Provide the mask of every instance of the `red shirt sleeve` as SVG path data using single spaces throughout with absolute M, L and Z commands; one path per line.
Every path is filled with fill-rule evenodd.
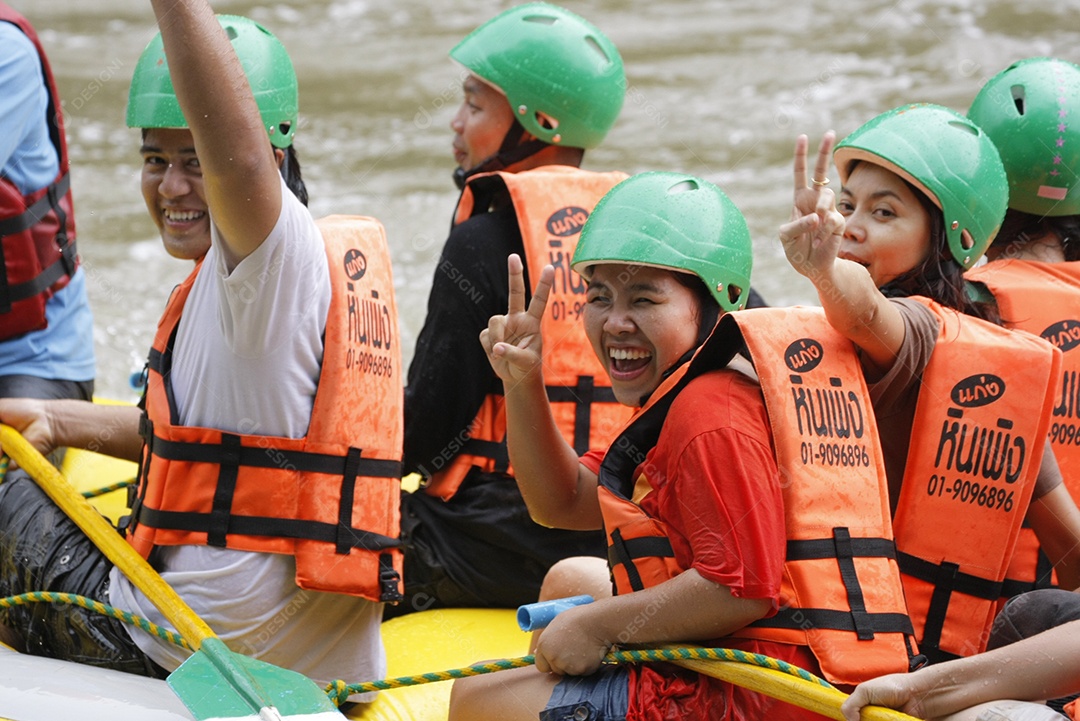
M 640 501 L 644 511 L 666 523 L 676 558 L 682 567 L 696 569 L 701 576 L 728 587 L 737 598 L 769 598 L 777 605 L 786 544 L 782 495 L 768 421 L 759 386 L 735 371 L 721 371 L 696 378 L 672 405 L 659 440 L 646 461 L 655 472 L 648 474 L 654 489 Z
M 580 463 L 587 469 L 598 476 L 601 463 L 607 450 L 591 450 L 579 457 Z

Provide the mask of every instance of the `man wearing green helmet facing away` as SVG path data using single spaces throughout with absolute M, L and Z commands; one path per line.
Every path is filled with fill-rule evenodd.
M 527 304 L 520 258 L 511 255 L 508 313 L 494 316 L 481 337 L 490 362 L 505 386 L 509 452 L 532 517 L 549 526 L 604 529 L 608 559 L 573 559 L 582 585 L 596 600 L 562 611 L 536 641 L 536 666 L 456 682 L 451 697 L 450 720 L 585 719 L 821 719 L 817 715 L 735 685 L 667 665 L 610 665 L 601 663 L 613 645 L 651 647 L 667 643 L 735 648 L 776 658 L 820 674 L 828 659 L 849 684 L 881 669 L 906 670 L 909 662 L 902 638 L 877 625 L 877 589 L 866 588 L 866 620 L 876 628 L 876 638 L 857 641 L 826 636 L 818 648 L 807 642 L 806 615 L 801 626 L 768 625 L 771 618 L 796 618 L 814 607 L 797 606 L 784 559 L 797 514 L 788 505 L 788 487 L 816 488 L 817 483 L 796 483 L 778 431 L 793 391 L 776 386 L 776 396 L 738 354 L 748 347 L 762 374 L 792 340 L 805 337 L 807 317 L 786 309 L 745 311 L 753 256 L 744 216 L 718 187 L 682 173 L 652 172 L 631 176 L 601 199 L 586 224 L 571 264 L 589 286 L 582 324 L 620 402 L 638 411 L 606 451 L 595 450 L 580 457 L 558 432 L 545 388 L 548 367 L 541 328 L 555 272 L 545 267 Z M 820 533 L 823 506 L 836 506 L 836 513 L 875 515 L 861 504 L 849 503 L 843 486 L 873 491 L 878 506 L 888 503 L 881 479 L 846 468 L 843 479 L 831 468 L 830 501 L 805 505 Z M 840 584 L 840 566 L 819 555 L 815 585 Z M 903 604 L 896 568 L 868 574 L 877 586 L 891 577 L 892 605 Z M 793 374 L 781 363 L 780 384 Z M 851 349 L 846 364 L 859 372 Z M 770 325 L 783 324 L 785 330 L 771 334 Z M 828 329 L 819 310 L 817 326 Z
M 620 54 L 608 38 L 586 20 L 548 3 L 529 3 L 505 11 L 470 33 L 449 54 L 466 69 L 464 99 L 452 122 L 456 181 L 464 189 L 435 273 L 425 320 L 408 373 L 405 408 L 405 471 L 421 473 L 426 482 L 418 492 L 403 494 L 403 539 L 406 545 L 405 603 L 387 610 L 391 615 L 440 606 L 515 606 L 535 600 L 544 574 L 552 563 L 567 556 L 604 553 L 599 535 L 544 528 L 530 521 L 506 460 L 501 382 L 490 370 L 477 338 L 490 316 L 505 309 L 507 281 L 505 258 L 513 252 L 526 259 L 527 273 L 537 274 L 549 262 L 559 268 L 548 322 L 553 370 L 549 392 L 560 408 L 562 433 L 581 451 L 603 446 L 626 417 L 579 329 L 577 319 L 584 304 L 584 286 L 570 273 L 568 264 L 583 223 L 600 197 L 626 174 L 580 170 L 585 149 L 598 145 L 613 125 L 622 106 L 626 83 Z
M 142 462 L 125 535 L 208 625 L 235 650 L 305 674 L 321 684 L 337 678 L 378 678 L 386 672 L 380 633 L 382 601 L 398 599 L 397 522 L 401 432 L 400 362 L 380 380 L 345 366 L 354 353 L 352 305 L 379 297 L 397 321 L 383 229 L 371 219 L 333 217 L 316 222 L 308 212 L 291 144 L 297 125 L 296 79 L 289 56 L 275 36 L 247 18 L 215 15 L 205 0 L 152 0 L 161 31 L 144 50 L 132 84 L 128 122 L 142 129 L 142 187 L 148 210 L 170 255 L 195 261 L 193 273 L 173 292 L 158 329 L 148 365 L 144 409 L 58 403 L 0 407 L 0 415 L 43 451 L 58 444 L 87 447 Z M 156 607 L 65 519 L 22 485 L 6 490 L 8 503 L 17 487 L 39 509 L 37 528 L 55 521 L 63 548 L 26 551 L 40 534 L 1 533 L 3 558 L 34 557 L 19 580 L 48 586 L 22 589 L 77 592 L 166 624 Z M 10 623 L 30 652 L 161 677 L 182 664 L 188 653 L 140 629 L 43 607 Z M 345 529 L 368 545 L 328 541 L 322 527 Z M 353 485 L 366 489 L 353 503 L 344 489 Z

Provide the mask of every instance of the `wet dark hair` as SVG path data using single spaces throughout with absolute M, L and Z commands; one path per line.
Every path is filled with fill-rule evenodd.
M 304 180 L 303 182 L 298 155 L 294 146 L 291 145 L 284 149 L 284 157 L 279 170 L 288 188 L 300 201 L 306 207 L 308 203 L 308 194 Z M 145 141 L 149 128 L 141 128 L 142 141 Z
M 305 183 L 302 178 L 300 164 L 295 146 L 289 145 L 284 151 L 285 156 L 280 167 L 280 171 L 286 185 L 305 207 L 308 205 L 308 194 Z
M 943 212 L 926 194 L 906 180 L 901 179 L 915 195 L 930 217 L 930 251 L 920 264 L 883 285 L 879 290 L 887 297 L 905 297 L 916 295 L 927 297 L 942 305 L 1001 326 L 1002 320 L 995 303 L 973 299 L 968 295 L 962 266 L 952 257 L 946 232 Z
M 1080 261 L 1080 215 L 1058 216 L 1040 216 L 1010 209 L 1006 213 L 1001 229 L 991 245 L 996 248 L 1003 248 L 1015 242 L 1024 242 L 1053 232 L 1060 238 L 1064 252 L 1066 261 Z

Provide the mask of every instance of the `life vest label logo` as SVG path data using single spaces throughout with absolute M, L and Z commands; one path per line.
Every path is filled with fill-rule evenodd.
M 344 269 L 348 277 L 353 281 L 357 281 L 363 277 L 366 272 L 367 264 L 366 258 L 360 250 L 356 249 L 349 249 L 344 256 Z
M 819 342 L 811 338 L 805 338 L 793 342 L 784 350 L 784 357 L 785 363 L 790 370 L 797 373 L 809 372 L 819 365 L 823 357 L 823 347 Z
M 1067 352 L 1080 345 L 1080 321 L 1069 319 L 1060 321 L 1051 325 L 1041 332 L 1040 336 L 1051 343 L 1063 352 Z
M 546 225 L 548 232 L 552 235 L 559 237 L 568 237 L 579 233 L 590 213 L 585 209 L 575 206 L 568 206 L 557 211 L 548 218 Z
M 1005 391 L 1005 382 L 994 374 L 977 374 L 963 379 L 954 386 L 951 392 L 951 398 L 954 403 L 962 407 L 973 408 L 987 405 L 1001 398 Z

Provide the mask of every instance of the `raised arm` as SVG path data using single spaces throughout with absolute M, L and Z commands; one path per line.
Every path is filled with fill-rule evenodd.
M 830 324 L 862 350 L 864 363 L 871 376 L 883 374 L 894 364 L 904 339 L 903 316 L 879 291 L 867 269 L 858 263 L 839 257 L 845 231 L 845 218 L 837 211 L 834 192 L 826 187 L 831 152 L 836 137 L 830 130 L 820 143 L 812 186 L 806 177 L 808 138 L 802 134 L 796 141 L 794 157 L 794 203 L 792 220 L 780 227 L 779 234 L 787 258 L 794 269 L 813 283 Z
M 281 205 L 280 183 L 277 159 L 242 67 L 227 36 L 206 0 L 152 0 L 162 37 L 176 95 L 192 133 L 203 176 L 210 213 L 224 244 L 222 250 L 231 264 L 237 263 L 259 247 L 277 222 Z
M 522 261 L 515 253 L 508 257 L 509 281 L 509 309 L 506 315 L 492 317 L 480 339 L 495 372 L 503 380 L 507 422 L 507 439 L 510 459 L 519 488 L 533 519 L 538 523 L 552 527 L 583 530 L 601 528 L 601 517 L 596 492 L 597 477 L 581 464 L 576 453 L 559 432 L 548 401 L 542 371 L 542 339 L 540 327 L 550 291 L 554 272 L 551 266 L 544 267 L 527 310 L 524 303 L 525 293 Z

